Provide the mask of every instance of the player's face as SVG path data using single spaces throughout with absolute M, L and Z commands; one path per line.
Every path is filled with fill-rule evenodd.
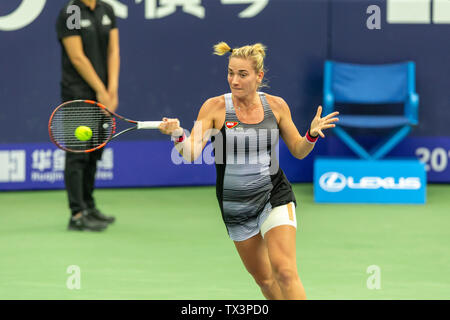
M 257 74 L 254 69 L 251 61 L 246 59 L 238 58 L 231 58 L 229 62 L 228 71 L 228 81 L 232 94 L 235 96 L 242 98 L 255 93 L 261 83 L 263 76 L 263 71 Z

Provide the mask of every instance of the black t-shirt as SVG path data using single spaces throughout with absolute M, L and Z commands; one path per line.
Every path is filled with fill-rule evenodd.
M 56 27 L 58 39 L 62 48 L 62 70 L 61 95 L 63 100 L 82 99 L 95 99 L 95 92 L 80 75 L 72 64 L 62 43 L 62 39 L 69 36 L 81 36 L 84 53 L 90 61 L 101 80 L 107 86 L 108 77 L 107 58 L 110 30 L 116 28 L 116 18 L 113 9 L 110 5 L 98 0 L 95 8 L 93 11 L 80 0 L 70 0 L 59 13 Z M 74 11 L 70 10 L 67 14 L 68 7 L 74 5 L 80 8 L 81 18 L 79 24 L 79 29 L 74 26 Z

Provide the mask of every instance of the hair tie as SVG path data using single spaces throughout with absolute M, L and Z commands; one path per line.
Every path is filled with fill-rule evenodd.
M 232 55 L 234 49 L 230 49 L 229 51 Z

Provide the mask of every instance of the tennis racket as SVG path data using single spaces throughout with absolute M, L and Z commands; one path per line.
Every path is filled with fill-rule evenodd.
M 136 121 L 128 119 L 109 110 L 103 104 L 89 100 L 72 100 L 64 103 L 58 106 L 53 112 L 50 117 L 48 127 L 50 139 L 57 146 L 65 151 L 79 153 L 86 153 L 94 151 L 104 147 L 108 142 L 122 134 L 133 130 L 144 129 L 158 129 L 162 121 Z M 116 118 L 135 125 L 117 133 L 116 133 Z M 81 140 L 80 135 L 76 133 L 77 129 L 82 129 L 87 136 Z

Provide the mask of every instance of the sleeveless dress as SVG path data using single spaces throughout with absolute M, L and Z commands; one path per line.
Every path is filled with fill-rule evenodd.
M 228 233 L 233 240 L 240 241 L 247 239 L 258 233 L 261 225 L 273 208 L 292 202 L 296 205 L 296 200 L 290 184 L 284 173 L 279 166 L 278 155 L 279 130 L 277 122 L 264 93 L 258 92 L 264 111 L 264 119 L 258 124 L 248 124 L 240 122 L 237 117 L 230 93 L 224 95 L 226 104 L 226 115 L 224 124 L 219 133 L 212 137 L 217 175 L 216 186 L 216 193 L 224 222 L 227 228 Z

